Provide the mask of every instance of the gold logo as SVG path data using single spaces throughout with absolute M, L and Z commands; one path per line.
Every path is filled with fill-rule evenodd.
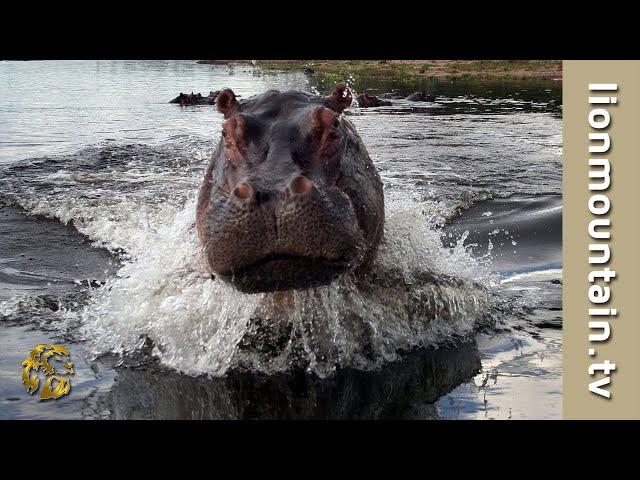
M 69 376 L 74 374 L 74 369 L 73 364 L 70 360 L 70 352 L 66 347 L 49 344 L 37 344 L 30 353 L 30 357 L 26 359 L 22 362 L 23 369 L 22 376 L 22 381 L 29 394 L 35 393 L 38 389 L 40 385 L 40 379 L 37 373 L 41 370 L 45 374 L 46 379 L 40 394 L 40 399 L 44 400 L 60 398 L 70 392 L 71 386 Z M 54 360 L 63 363 L 64 368 L 58 372 L 50 362 Z

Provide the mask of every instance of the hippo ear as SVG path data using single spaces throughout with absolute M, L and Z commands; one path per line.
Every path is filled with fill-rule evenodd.
M 225 118 L 228 118 L 237 108 L 239 104 L 234 93 L 231 89 L 224 89 L 217 95 L 216 102 L 217 110 L 224 115 Z
M 338 113 L 342 113 L 342 111 L 350 106 L 352 101 L 352 96 L 350 90 L 345 83 L 339 83 L 335 88 L 332 93 L 325 102 L 326 106 L 330 108 L 334 111 Z
M 339 129 L 340 125 L 339 113 L 337 113 L 331 109 L 323 107 L 318 107 L 312 113 L 311 119 L 312 127 L 311 133 L 313 139 L 317 142 L 315 143 L 317 157 L 325 160 L 335 154 L 340 143 L 341 134 Z

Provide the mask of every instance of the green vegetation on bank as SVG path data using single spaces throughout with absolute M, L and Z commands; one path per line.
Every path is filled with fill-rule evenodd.
M 479 79 L 554 79 L 562 77 L 562 62 L 557 60 L 258 60 L 252 62 L 266 73 L 280 71 L 300 71 L 311 68 L 315 73 L 323 76 L 327 81 L 343 79 L 347 77 L 383 77 L 391 79 Z M 247 61 L 212 61 L 204 60 L 199 63 L 251 63 Z

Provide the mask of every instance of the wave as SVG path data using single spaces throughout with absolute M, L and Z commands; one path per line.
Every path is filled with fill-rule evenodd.
M 184 373 L 221 376 L 233 369 L 271 374 L 301 368 L 323 377 L 344 366 L 367 370 L 398 359 L 402 353 L 422 347 L 437 347 L 470 336 L 479 325 L 496 321 L 496 315 L 504 311 L 500 278 L 493 272 L 492 255 L 474 255 L 466 244 L 467 232 L 443 242 L 443 225 L 461 211 L 494 198 L 492 193 L 460 191 L 456 196 L 439 201 L 385 188 L 386 214 L 385 233 L 371 281 L 366 283 L 347 275 L 327 287 L 269 294 L 242 294 L 220 279 L 211 280 L 201 256 L 195 227 L 195 195 L 207 157 L 201 140 L 188 139 L 181 143 L 155 147 L 140 145 L 111 145 L 86 149 L 74 155 L 26 161 L 10 167 L 0 180 L 3 201 L 19 205 L 29 212 L 71 224 L 96 245 L 116 253 L 123 263 L 115 276 L 108 277 L 104 286 L 90 289 L 88 302 L 81 308 L 59 308 L 60 329 L 86 341 L 94 355 L 113 353 L 126 355 L 147 349 L 165 365 Z
M 150 338 L 154 346 L 152 353 L 164 364 L 185 373 L 223 375 L 231 369 L 248 370 L 271 374 L 301 367 L 324 378 L 342 365 L 368 370 L 397 359 L 401 353 L 419 347 L 440 345 L 471 334 L 477 321 L 488 314 L 494 297 L 489 288 L 493 281 L 487 269 L 480 265 L 462 247 L 443 249 L 437 231 L 430 228 L 412 203 L 388 205 L 386 240 L 381 246 L 376 268 L 377 278 L 385 281 L 363 286 L 348 275 L 328 286 L 306 290 L 268 294 L 242 294 L 221 280 L 212 280 L 206 272 L 198 248 L 194 220 L 196 203 L 192 201 L 175 217 L 175 221 L 160 230 L 145 252 L 126 264 L 104 287 L 96 290 L 88 305 L 79 314 L 82 324 L 79 335 L 91 345 L 94 355 L 110 352 L 126 354 L 143 348 Z

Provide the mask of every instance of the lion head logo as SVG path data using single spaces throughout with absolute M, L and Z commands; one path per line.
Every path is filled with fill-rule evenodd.
M 22 362 L 23 369 L 22 376 L 22 381 L 29 394 L 35 393 L 38 389 L 40 385 L 40 379 L 38 373 L 41 369 L 46 377 L 43 387 L 40 394 L 40 399 L 44 400 L 49 399 L 57 399 L 70 392 L 71 386 L 69 376 L 74 374 L 74 369 L 73 364 L 70 360 L 70 351 L 65 347 L 49 344 L 38 344 L 31 350 L 29 358 Z M 49 362 L 56 361 L 62 363 L 63 368 L 58 370 Z

